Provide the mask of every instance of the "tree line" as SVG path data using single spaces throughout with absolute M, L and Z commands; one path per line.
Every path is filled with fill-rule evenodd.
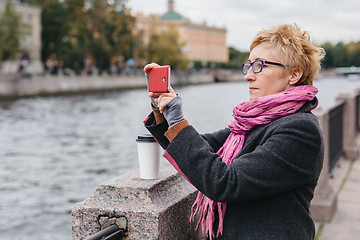
M 89 74 L 94 67 L 100 73 L 115 67 L 119 72 L 124 66 L 141 66 L 149 60 L 163 64 L 169 64 L 175 68 L 187 68 L 187 61 L 182 51 L 183 44 L 179 40 L 179 34 L 174 27 L 170 27 L 167 31 L 159 33 L 155 31 L 151 34 L 149 43 L 144 46 L 144 33 L 135 29 L 135 19 L 126 7 L 126 0 L 30 0 L 29 3 L 40 6 L 42 10 L 41 19 L 42 28 L 41 37 L 42 42 L 41 59 L 44 64 L 61 66 L 62 69 L 71 69 L 80 74 L 85 69 Z M 8 0 L 5 10 L 0 15 L 0 62 L 19 58 L 19 41 L 21 33 L 20 29 L 24 27 L 20 24 L 19 19 L 14 10 L 13 4 Z
M 30 4 L 39 5 L 42 9 L 42 31 L 41 35 L 42 41 L 41 55 L 43 64 L 49 62 L 65 68 L 71 69 L 80 74 L 85 68 L 90 74 L 92 68 L 96 67 L 100 73 L 114 67 L 119 70 L 124 66 L 128 65 L 140 67 L 150 61 L 157 62 L 161 64 L 169 64 L 176 69 L 189 68 L 189 63 L 182 51 L 184 44 L 180 42 L 178 32 L 175 27 L 170 27 L 168 31 L 163 32 L 153 31 L 148 44 L 144 45 L 144 33 L 135 29 L 136 20 L 126 8 L 126 0 L 30 0 Z M 11 1 L 7 1 L 5 10 L 0 16 L 0 61 L 4 61 L 18 57 L 19 51 L 19 40 L 21 36 L 20 28 L 24 29 L 26 26 L 21 25 L 19 16 L 15 14 Z M 360 42 L 351 42 L 346 44 L 341 42 L 334 45 L 328 42 L 322 45 L 326 52 L 326 56 L 323 62 L 323 69 L 338 67 L 360 66 Z M 225 63 L 193 62 L 191 66 L 195 68 L 209 67 L 218 68 L 239 69 L 248 56 L 250 52 L 242 52 L 230 46 L 229 51 L 229 62 Z
M 341 42 L 334 44 L 326 42 L 320 46 L 323 47 L 326 53 L 325 57 L 322 62 L 322 69 L 329 69 L 339 67 L 349 67 L 353 66 L 360 67 L 360 41 L 356 42 L 352 41 L 348 43 Z M 249 57 L 249 52 L 241 52 L 234 48 L 230 47 L 229 50 L 229 63 L 218 63 L 217 66 L 225 68 L 237 68 L 241 67 L 242 63 L 247 60 L 248 55 Z
M 135 30 L 136 19 L 130 13 L 126 6 L 126 0 L 38 0 L 32 0 L 31 2 L 42 7 L 42 62 L 56 60 L 65 68 L 69 68 L 79 72 L 84 68 L 89 74 L 95 66 L 100 73 L 104 71 L 108 71 L 112 67 L 119 71 L 125 66 L 138 66 L 143 65 L 147 58 L 160 63 L 167 62 L 177 68 L 183 67 L 185 59 L 181 52 L 181 45 L 178 41 L 178 33 L 171 28 L 167 31 L 160 34 L 152 34 L 148 46 L 144 45 L 143 33 Z M 167 57 L 164 53 L 170 53 L 171 57 Z
M 336 44 L 335 45 L 328 42 L 322 45 L 326 53 L 325 58 L 322 63 L 322 68 L 327 69 L 337 67 L 349 67 L 353 66 L 360 67 L 360 41 L 356 42 L 351 42 L 346 44 L 342 42 L 340 42 Z

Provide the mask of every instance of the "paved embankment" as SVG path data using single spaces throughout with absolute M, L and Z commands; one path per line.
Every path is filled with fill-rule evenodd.
M 9 77 L 0 76 L 0 98 L 15 97 L 22 97 L 59 94 L 83 92 L 120 89 L 145 88 L 147 85 L 144 75 L 140 74 L 136 75 L 116 75 L 70 76 L 59 75 L 55 76 L 48 75 L 42 76 L 33 76 L 29 78 Z M 171 79 L 172 85 L 198 84 L 214 82 L 216 76 L 219 80 L 219 74 L 212 72 L 198 72 L 194 73 L 184 72 L 186 73 L 172 74 Z M 226 74 L 223 80 L 230 81 L 241 80 L 242 76 L 236 73 L 234 74 Z
M 14 78 L 0 81 L 0 97 L 21 97 L 43 95 L 47 95 L 67 93 L 82 92 L 100 90 L 131 88 L 146 87 L 146 82 L 143 76 L 128 76 L 124 77 L 108 76 L 34 76 L 30 78 Z
M 345 240 L 360 239 L 360 162 L 359 157 L 356 159 L 341 159 L 338 167 L 335 168 L 333 178 L 329 179 L 329 183 L 337 193 L 337 209 L 331 223 L 316 223 L 318 230 L 318 240 Z

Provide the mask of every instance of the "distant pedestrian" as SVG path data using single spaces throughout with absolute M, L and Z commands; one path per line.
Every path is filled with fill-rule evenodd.
M 324 50 L 312 42 L 308 33 L 300 29 L 296 24 L 275 26 L 259 32 L 251 44 L 249 57 L 242 67 L 246 80 L 249 84 L 249 100 L 234 107 L 233 112 L 234 119 L 225 128 L 213 133 L 199 134 L 183 116 L 181 99 L 171 87 L 170 93 L 151 93 L 153 111 L 145 121 L 145 125 L 151 133 L 165 150 L 164 156 L 185 178 L 199 190 L 198 196 L 192 209 L 192 218 L 197 214 L 201 214 L 199 223 L 209 239 L 294 240 L 313 240 L 315 233 L 315 226 L 309 212 L 310 203 L 321 171 L 324 152 L 323 138 L 317 119 L 310 111 L 319 105 L 316 97 L 317 89 L 312 86 L 314 76 L 320 68 L 320 62 L 324 56 Z M 157 64 L 153 63 L 145 66 L 144 70 L 147 75 Z M 214 118 L 218 117 L 214 108 Z M 200 96 L 207 93 L 199 92 Z M 212 104 L 210 101 L 203 104 Z M 219 92 L 220 95 L 227 92 Z

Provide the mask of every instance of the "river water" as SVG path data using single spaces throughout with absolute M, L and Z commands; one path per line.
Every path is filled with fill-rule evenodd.
M 120 91 L 72 96 L 42 97 L 0 102 L 0 240 L 38 240 L 47 239 L 58 240 L 71 239 L 71 210 L 74 204 L 91 196 L 98 184 L 137 168 L 136 136 L 146 131 L 141 122 L 150 111 L 150 105 L 145 88 L 136 90 Z M 247 82 L 231 82 L 181 87 L 176 89 L 183 99 L 185 117 L 201 132 L 213 131 L 224 127 L 231 118 L 232 107 L 248 98 Z M 350 92 L 360 87 L 360 79 L 332 77 L 316 81 L 314 85 L 319 88 L 320 106 L 326 109 L 334 105 L 336 96 L 341 92 Z M 162 159 L 161 165 L 167 165 L 166 161 Z

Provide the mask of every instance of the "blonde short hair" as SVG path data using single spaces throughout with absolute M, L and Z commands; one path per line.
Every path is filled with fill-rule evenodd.
M 320 70 L 321 62 L 325 55 L 325 50 L 318 45 L 312 42 L 309 33 L 300 29 L 296 24 L 285 24 L 268 28 L 261 31 L 256 35 L 250 46 L 250 50 L 263 43 L 267 43 L 272 47 L 278 48 L 283 55 L 282 63 L 288 71 L 294 68 L 298 68 L 302 70 L 303 74 L 299 81 L 294 85 L 312 85 L 315 74 Z

